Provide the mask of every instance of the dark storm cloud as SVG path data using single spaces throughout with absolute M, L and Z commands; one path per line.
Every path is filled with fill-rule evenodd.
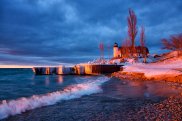
M 152 51 L 151 52 L 159 51 L 161 44 L 160 39 L 167 37 L 172 34 L 180 33 L 182 26 L 182 17 L 181 12 L 182 4 L 181 0 L 149 0 L 151 1 L 142 0 L 135 2 L 132 0 L 113 0 L 111 1 L 95 0 L 90 1 L 88 0 L 26 0 L 1 0 L 0 5 L 0 64 L 42 64 L 57 65 L 63 63 L 73 63 L 85 61 L 96 58 L 99 54 L 98 45 L 99 41 L 104 41 L 105 45 L 112 45 L 115 41 L 121 43 L 121 41 L 125 39 L 127 35 L 127 23 L 126 19 L 128 12 L 128 8 L 133 8 L 138 18 L 138 25 L 145 25 L 147 44 Z

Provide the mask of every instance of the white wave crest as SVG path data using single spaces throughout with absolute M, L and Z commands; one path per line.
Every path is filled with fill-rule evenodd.
M 84 95 L 88 95 L 101 92 L 102 90 L 100 87 L 101 84 L 109 80 L 109 78 L 105 77 L 100 77 L 96 80 L 90 81 L 85 83 L 72 85 L 68 87 L 67 87 L 62 91 L 58 91 L 50 93 L 48 93 L 44 95 L 34 95 L 28 98 L 23 97 L 16 100 L 11 100 L 9 101 L 3 100 L 1 104 L 0 105 L 0 119 L 3 119 L 13 115 L 20 114 L 23 112 L 37 108 L 39 108 L 45 106 L 52 105 L 62 100 L 68 100 L 76 98 L 79 98 Z

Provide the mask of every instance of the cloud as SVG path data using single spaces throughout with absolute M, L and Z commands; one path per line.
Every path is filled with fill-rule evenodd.
M 181 0 L 174 0 L 176 1 L 167 0 L 163 1 L 153 0 L 148 1 L 142 0 L 136 2 L 129 0 L 130 1 L 122 0 L 114 0 L 110 1 L 96 0 L 89 1 L 81 0 L 15 0 L 0 0 L 0 7 L 0 56 L 4 58 L 0 60 L 1 64 L 26 64 L 35 65 L 40 64 L 57 65 L 61 63 L 75 63 L 89 60 L 99 56 L 99 52 L 98 45 L 100 41 L 104 42 L 106 49 L 108 45 L 112 46 L 115 41 L 121 43 L 127 36 L 127 23 L 126 18 L 128 14 L 128 8 L 133 8 L 138 18 L 138 29 L 142 23 L 145 27 L 147 44 L 152 51 L 151 52 L 161 47 L 160 39 L 167 37 L 172 34 L 180 33 L 182 26 L 182 16 L 180 13 L 182 9 L 182 4 Z

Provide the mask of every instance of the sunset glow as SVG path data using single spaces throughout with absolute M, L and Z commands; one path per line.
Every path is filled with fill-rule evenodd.
M 126 121 L 130 120 L 135 121 L 181 121 L 182 111 L 182 0 L 0 0 L 0 120 L 15 121 Z
M 0 68 L 33 68 L 33 66 L 20 65 L 0 65 Z

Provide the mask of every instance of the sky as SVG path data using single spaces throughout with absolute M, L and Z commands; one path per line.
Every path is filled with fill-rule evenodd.
M 64 64 L 79 63 L 99 58 L 100 53 L 98 47 L 100 42 L 104 43 L 106 56 L 112 56 L 112 48 L 114 43 L 117 42 L 121 45 L 122 41 L 127 38 L 127 23 L 128 9 L 132 8 L 137 16 L 137 24 L 139 31 L 142 24 L 145 28 L 145 34 L 146 44 L 150 51 L 150 53 L 160 53 L 164 52 L 161 48 L 161 38 L 169 38 L 170 35 L 182 33 L 182 0 L 106 0 L 0 0 L 0 65 L 24 65 L 28 66 L 51 65 L 51 66 Z M 139 38 L 139 33 L 136 39 L 136 44 L 138 44 Z

